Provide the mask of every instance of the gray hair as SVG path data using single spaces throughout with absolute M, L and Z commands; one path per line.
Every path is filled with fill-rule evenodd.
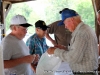
M 75 16 L 74 17 L 74 18 L 79 19 L 81 20 L 81 16 L 79 15 Z
M 14 28 L 14 26 L 20 26 L 18 25 L 10 25 L 10 29 L 13 30 Z

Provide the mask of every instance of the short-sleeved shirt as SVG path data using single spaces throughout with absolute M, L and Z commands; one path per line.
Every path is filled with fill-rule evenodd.
M 41 40 L 36 33 L 35 34 L 28 38 L 27 42 L 26 40 L 26 45 L 28 46 L 30 50 L 30 54 L 32 55 L 33 54 L 39 54 L 41 56 L 48 48 L 48 46 L 47 46 L 45 37 L 44 36 Z
M 54 34 L 55 40 L 57 44 L 62 44 L 60 45 L 68 46 L 70 42 L 71 37 L 71 33 L 67 28 L 66 30 L 65 25 L 60 26 L 56 25 L 61 21 L 57 21 L 49 25 L 50 28 L 47 29 L 47 33 L 50 34 Z
M 3 47 L 3 59 L 6 60 L 16 59 L 19 58 L 29 55 L 29 49 L 28 48 L 23 41 L 24 40 L 20 40 L 16 38 L 16 37 L 11 35 L 7 35 L 2 41 L 2 43 L 1 43 Z M 31 67 L 29 63 L 24 63 L 19 65 L 18 65 L 14 67 L 8 69 L 9 73 L 10 72 L 16 71 L 16 74 L 19 75 L 23 74 L 30 75 L 35 75 L 33 73 L 33 69 L 32 71 Z

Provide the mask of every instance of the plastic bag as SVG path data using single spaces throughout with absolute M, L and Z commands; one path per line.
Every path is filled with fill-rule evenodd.
M 62 61 L 60 58 L 53 55 L 49 55 L 47 52 L 43 54 L 40 59 L 37 66 L 36 71 L 36 75 L 55 75 L 55 72 L 59 67 Z
M 58 69 L 56 70 L 55 75 L 74 75 L 68 63 L 66 62 L 62 62 Z

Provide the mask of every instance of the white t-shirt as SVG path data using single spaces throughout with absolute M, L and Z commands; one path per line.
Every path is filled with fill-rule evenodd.
M 2 41 L 3 49 L 3 59 L 6 60 L 14 59 L 29 55 L 29 50 L 23 41 L 24 40 L 20 40 L 16 38 L 16 37 L 11 35 L 7 35 Z M 24 63 L 22 64 L 21 64 L 12 68 L 10 68 L 6 71 L 9 72 L 17 71 L 16 72 L 16 74 L 19 75 L 23 74 L 28 75 L 33 75 L 34 74 L 29 63 Z

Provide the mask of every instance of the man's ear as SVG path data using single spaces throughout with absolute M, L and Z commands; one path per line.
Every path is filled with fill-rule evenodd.
M 72 23 L 74 22 L 74 18 L 72 16 L 70 19 L 71 24 Z
M 72 20 L 70 21 L 74 21 L 74 17 L 69 18 Z
M 36 31 L 38 31 L 38 28 L 36 28 Z
M 16 30 L 17 30 L 18 27 L 17 26 L 13 26 L 13 29 Z

